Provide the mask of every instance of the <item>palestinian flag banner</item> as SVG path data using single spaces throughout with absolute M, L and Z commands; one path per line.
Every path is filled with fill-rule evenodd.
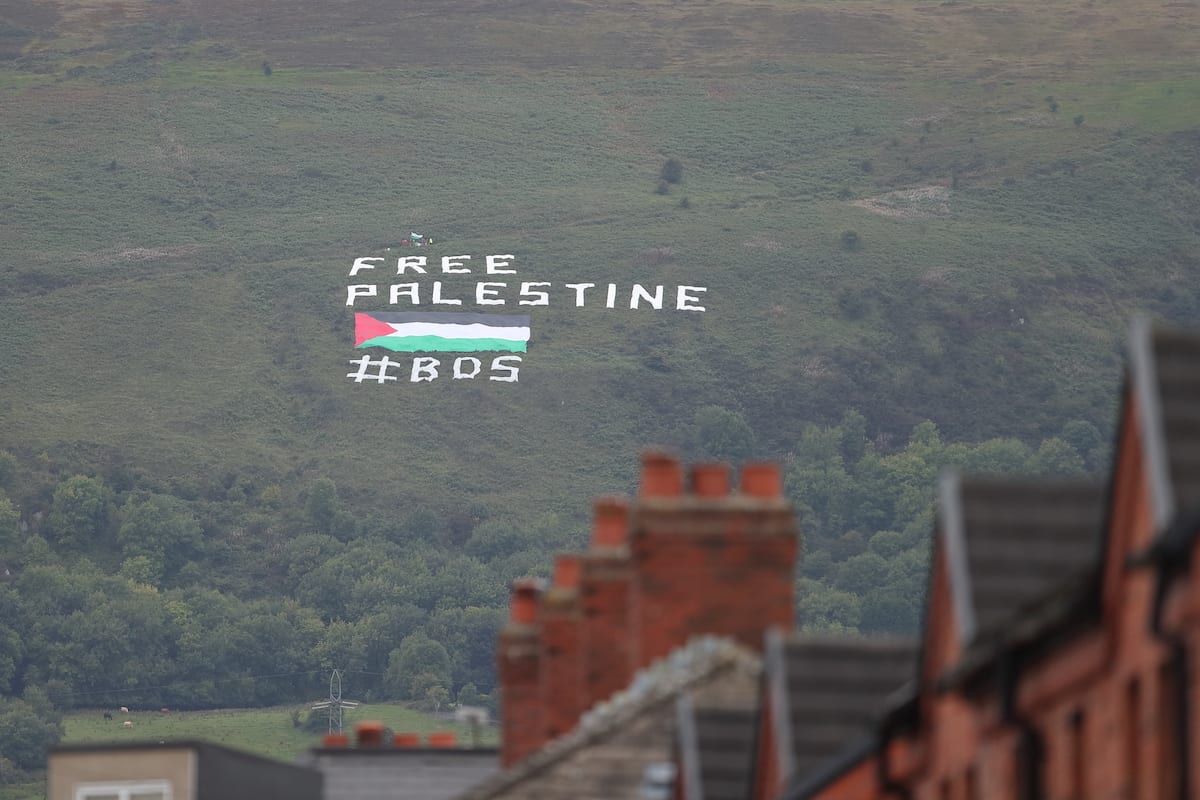
M 471 313 L 373 312 L 355 314 L 355 348 L 382 347 L 397 352 L 463 352 L 494 351 L 525 352 L 530 335 L 530 317 L 526 315 L 498 315 Z

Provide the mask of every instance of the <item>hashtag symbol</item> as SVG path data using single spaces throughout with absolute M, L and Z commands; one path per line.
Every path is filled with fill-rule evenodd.
M 373 380 L 382 385 L 386 381 L 396 381 L 397 377 L 386 374 L 389 368 L 401 366 L 399 362 L 393 362 L 386 356 L 378 360 L 372 360 L 369 355 L 365 355 L 360 359 L 353 359 L 349 362 L 358 367 L 357 372 L 346 373 L 348 378 L 353 378 L 356 383 Z M 378 371 L 370 375 L 368 371 L 373 367 L 377 367 Z

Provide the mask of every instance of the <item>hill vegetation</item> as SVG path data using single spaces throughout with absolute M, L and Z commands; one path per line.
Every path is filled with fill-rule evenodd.
M 1200 13 L 1193 5 L 1079 0 L 1054 4 L 851 0 L 497 4 L 409 2 L 16 2 L 0 10 L 0 186 L 0 450 L 0 561 L 14 576 L 0 585 L 0 687 L 9 711 L 135 703 L 191 708 L 292 703 L 319 691 L 327 667 L 358 670 L 369 698 L 429 702 L 491 692 L 492 634 L 503 618 L 507 579 L 548 570 L 550 554 L 585 542 L 589 497 L 634 488 L 637 449 L 658 442 L 693 458 L 783 459 L 806 539 L 799 612 L 808 625 L 877 632 L 914 626 L 936 474 L 946 466 L 1050 475 L 1097 472 L 1107 456 L 1124 327 L 1138 309 L 1183 322 L 1200 319 L 1200 93 L 1193 50 Z M 353 310 L 408 310 L 380 299 L 345 306 L 354 258 L 514 254 L 514 281 L 550 281 L 558 293 L 550 306 L 501 310 L 532 315 L 532 338 L 517 382 L 353 383 Z M 704 312 L 574 306 L 564 283 L 704 285 Z M 448 296 L 472 298 L 475 275 L 443 276 Z M 435 238 L 419 251 L 401 243 L 414 230 Z

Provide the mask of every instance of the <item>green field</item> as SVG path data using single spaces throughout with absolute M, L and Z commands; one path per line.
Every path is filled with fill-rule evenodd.
M 307 706 L 263 709 L 222 709 L 203 711 L 174 711 L 167 715 L 151 711 L 123 714 L 115 711 L 113 721 L 103 720 L 103 710 L 87 710 L 73 713 L 67 716 L 64 744 L 157 741 L 166 739 L 207 741 L 291 763 L 309 748 L 320 746 L 322 733 L 312 733 L 292 723 L 292 713 L 297 708 L 308 714 Z M 396 732 L 412 732 L 424 735 L 436 731 L 453 731 L 464 746 L 472 744 L 471 732 L 468 726 L 454 724 L 398 704 L 364 704 L 343 713 L 344 730 L 352 733 L 354 725 L 361 721 L 378 720 Z M 495 746 L 498 740 L 494 729 L 485 727 L 480 740 L 480 746 Z M 127 720 L 134 722 L 134 728 L 126 729 L 122 723 Z

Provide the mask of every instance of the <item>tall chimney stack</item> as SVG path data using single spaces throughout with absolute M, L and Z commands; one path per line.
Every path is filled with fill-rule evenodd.
M 523 578 L 513 582 L 509 620 L 499 634 L 497 658 L 498 680 L 501 692 L 500 705 L 502 729 L 501 762 L 504 767 L 514 765 L 543 744 L 543 720 L 540 690 L 541 633 L 539 623 L 539 600 L 542 593 L 542 581 L 531 578 Z
M 640 498 L 632 514 L 629 547 L 632 564 L 632 665 L 641 668 L 701 634 L 728 636 L 761 653 L 765 631 L 772 626 L 791 629 L 794 619 L 794 567 L 798 549 L 798 532 L 792 509 L 782 494 L 782 477 L 777 464 L 751 463 L 742 467 L 740 491 L 730 493 L 729 468 L 720 464 L 699 465 L 691 472 L 691 493 L 683 493 L 682 470 L 676 460 L 656 450 L 644 455 Z
M 582 613 L 580 678 L 582 685 L 581 709 L 585 710 L 628 686 L 633 676 L 630 619 L 631 565 L 628 549 L 629 502 L 624 497 L 601 497 L 594 501 L 594 524 L 591 550 L 582 555 L 580 561 L 580 600 Z
M 542 639 L 541 669 L 542 673 L 541 694 L 545 742 L 555 738 L 571 730 L 584 710 L 581 681 L 582 659 L 581 637 L 582 619 L 579 585 L 580 575 L 580 557 L 574 554 L 557 556 L 553 585 L 542 597 L 541 617 Z

